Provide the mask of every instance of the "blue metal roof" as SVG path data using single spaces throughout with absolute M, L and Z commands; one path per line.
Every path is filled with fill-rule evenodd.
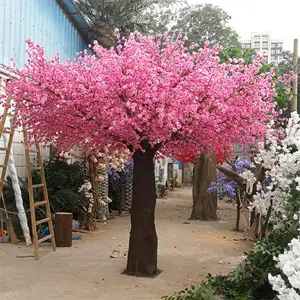
M 87 22 L 82 15 L 79 10 L 75 3 L 71 0 L 56 0 L 63 9 L 82 36 L 85 38 L 88 43 L 90 43 L 92 38 L 92 34 L 91 29 Z
M 88 26 L 86 22 L 80 14 L 73 2 L 69 0 L 0 0 L 0 64 L 11 66 L 10 58 L 13 57 L 18 67 L 22 68 L 27 58 L 25 51 L 27 47 L 24 39 L 29 38 L 37 44 L 44 46 L 46 55 L 49 59 L 55 53 L 59 52 L 62 61 L 68 58 L 73 59 L 78 52 L 88 48 L 87 45 L 89 41 Z

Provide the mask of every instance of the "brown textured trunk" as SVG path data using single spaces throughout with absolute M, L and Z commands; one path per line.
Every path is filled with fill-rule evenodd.
M 214 193 L 210 193 L 207 191 L 211 184 L 211 182 L 216 180 L 216 162 L 214 157 L 207 156 L 203 154 L 197 160 L 194 168 L 193 181 L 193 208 L 192 213 L 190 219 L 199 220 L 217 220 L 217 195 Z
M 127 267 L 125 273 L 129 275 L 150 277 L 157 274 L 157 254 L 158 240 L 155 227 L 155 217 L 156 195 L 155 185 L 154 164 L 153 158 L 155 153 L 154 149 L 149 149 L 145 152 L 137 151 L 133 156 L 134 161 L 133 178 L 133 194 L 131 212 L 131 226 Z
M 113 23 L 111 21 L 104 18 L 105 19 L 100 19 L 95 22 L 92 27 L 92 38 L 93 40 L 97 40 L 99 44 L 103 47 L 107 49 L 109 49 L 115 46 L 116 40 L 115 41 L 114 27 Z
M 237 231 L 241 230 L 240 229 L 239 227 L 240 225 L 240 215 L 241 203 L 239 199 L 237 199 L 237 212 L 236 221 L 236 225 L 234 230 Z

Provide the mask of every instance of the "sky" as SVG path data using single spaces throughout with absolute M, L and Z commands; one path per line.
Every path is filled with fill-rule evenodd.
M 251 32 L 269 32 L 272 34 L 272 38 L 284 40 L 284 50 L 293 50 L 293 42 L 296 37 L 300 40 L 300 0 L 188 0 L 188 4 L 200 4 L 209 3 L 223 8 L 232 18 L 230 24 L 232 28 L 234 28 L 241 38 L 243 40 L 250 39 Z

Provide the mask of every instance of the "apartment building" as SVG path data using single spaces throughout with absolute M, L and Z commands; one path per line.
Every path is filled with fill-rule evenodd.
M 254 49 L 255 51 L 264 57 L 264 58 L 268 63 L 273 62 L 279 62 L 283 59 L 282 55 L 283 49 L 283 40 L 273 39 L 272 38 L 270 33 L 253 33 L 251 34 L 251 38 L 252 39 L 248 40 L 241 41 L 243 50 L 250 48 Z

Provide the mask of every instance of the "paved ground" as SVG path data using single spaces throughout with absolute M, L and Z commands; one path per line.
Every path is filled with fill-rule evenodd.
M 229 204 L 220 204 L 220 221 L 212 222 L 187 221 L 191 211 L 191 188 L 183 188 L 170 193 L 168 199 L 158 201 L 156 216 L 159 241 L 159 267 L 163 272 L 155 279 L 137 278 L 121 275 L 126 263 L 126 258 L 109 258 L 113 251 L 117 248 L 122 253 L 126 251 L 130 226 L 128 217 L 120 217 L 110 220 L 108 224 L 99 224 L 99 231 L 93 235 L 81 234 L 82 240 L 73 242 L 72 248 L 60 248 L 55 252 L 50 251 L 49 246 L 43 246 L 40 252 L 41 260 L 35 261 L 31 258 L 19 258 L 16 256 L 32 255 L 32 248 L 8 244 L 0 245 L 0 300 L 77 300 L 81 299 L 122 300 L 160 299 L 162 295 L 169 294 L 180 289 L 186 285 L 199 282 L 209 273 L 227 273 L 238 263 L 240 255 L 250 247 L 249 243 L 233 240 L 244 237 L 241 233 L 235 233 L 230 231 L 234 226 L 235 208 Z

